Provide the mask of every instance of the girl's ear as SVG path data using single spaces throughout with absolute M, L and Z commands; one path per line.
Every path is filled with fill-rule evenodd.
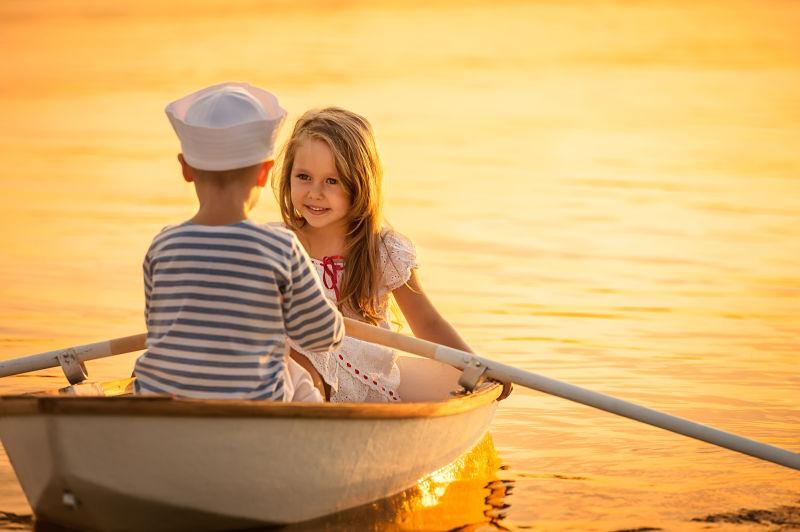
M 264 187 L 267 183 L 270 171 L 273 167 L 275 162 L 274 160 L 267 160 L 261 165 L 257 179 L 257 187 Z
M 179 163 L 180 163 L 183 177 L 186 182 L 193 182 L 195 179 L 194 171 L 192 167 L 186 162 L 181 152 L 177 156 Z

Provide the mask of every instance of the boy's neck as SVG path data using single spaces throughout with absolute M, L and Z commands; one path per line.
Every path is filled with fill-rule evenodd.
M 195 183 L 200 207 L 191 221 L 196 224 L 205 225 L 231 225 L 248 219 L 252 208 L 255 204 L 258 196 L 258 189 L 254 187 L 249 188 L 228 187 L 223 189 Z
M 248 216 L 244 213 L 237 214 L 231 213 L 211 213 L 198 211 L 198 212 L 191 220 L 192 223 L 200 225 L 216 226 L 229 225 L 235 224 L 247 220 Z
M 240 222 L 249 218 L 250 211 L 244 203 L 240 202 L 215 201 L 202 202 L 196 214 L 191 220 L 193 223 L 203 225 L 228 225 Z

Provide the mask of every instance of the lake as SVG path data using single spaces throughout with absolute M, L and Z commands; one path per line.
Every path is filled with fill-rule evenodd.
M 152 237 L 164 226 L 191 218 L 196 201 L 174 158 L 180 147 L 162 110 L 167 103 L 196 89 L 226 80 L 247 81 L 277 93 L 291 124 L 306 109 L 335 104 L 362 113 L 374 124 L 384 162 L 387 219 L 417 244 L 422 282 L 434 303 L 478 353 L 521 368 L 800 452 L 800 31 L 800 3 L 788 0 L 455 2 L 277 1 L 4 1 L 0 6 L 0 185 L 0 359 L 143 332 L 141 261 Z M 498 409 L 488 441 L 466 459 L 397 497 L 317 525 L 376 529 L 691 530 L 767 530 L 800 525 L 800 473 L 519 387 Z M 5 455 L 0 453 L 0 528 L 31 530 L 30 510 Z M 0 394 L 64 386 L 64 378 L 52 370 L 2 380 Z M 93 379 L 129 375 L 135 354 L 88 363 Z M 268 190 L 256 210 L 256 221 L 277 220 L 276 202 Z M 764 510 L 762 524 L 743 519 L 742 509 Z

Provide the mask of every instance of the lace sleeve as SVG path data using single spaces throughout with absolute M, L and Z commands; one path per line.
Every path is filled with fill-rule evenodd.
M 409 279 L 411 275 L 411 270 L 418 267 L 416 251 L 413 244 L 410 239 L 392 230 L 388 230 L 382 235 L 381 254 L 382 258 L 381 263 L 383 270 L 383 280 L 387 291 L 392 291 L 406 283 Z

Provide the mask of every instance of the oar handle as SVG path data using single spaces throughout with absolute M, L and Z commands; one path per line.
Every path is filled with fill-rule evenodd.
M 146 334 L 138 334 L 99 342 L 66 348 L 4 361 L 0 361 L 0 377 L 13 375 L 60 366 L 59 357 L 70 355 L 75 357 L 81 362 L 145 349 Z
M 800 454 L 730 433 L 705 425 L 638 405 L 604 394 L 559 381 L 465 352 L 424 340 L 403 335 L 346 318 L 345 322 L 348 335 L 367 341 L 383 345 L 443 362 L 462 370 L 470 365 L 482 365 L 487 368 L 486 375 L 501 382 L 510 382 L 576 402 L 732 450 L 794 469 L 800 470 Z
M 373 326 L 361 321 L 345 317 L 344 321 L 347 335 L 367 342 L 374 343 L 401 350 L 410 353 L 434 359 L 436 358 L 436 352 L 440 345 L 429 341 L 397 333 L 387 329 Z

